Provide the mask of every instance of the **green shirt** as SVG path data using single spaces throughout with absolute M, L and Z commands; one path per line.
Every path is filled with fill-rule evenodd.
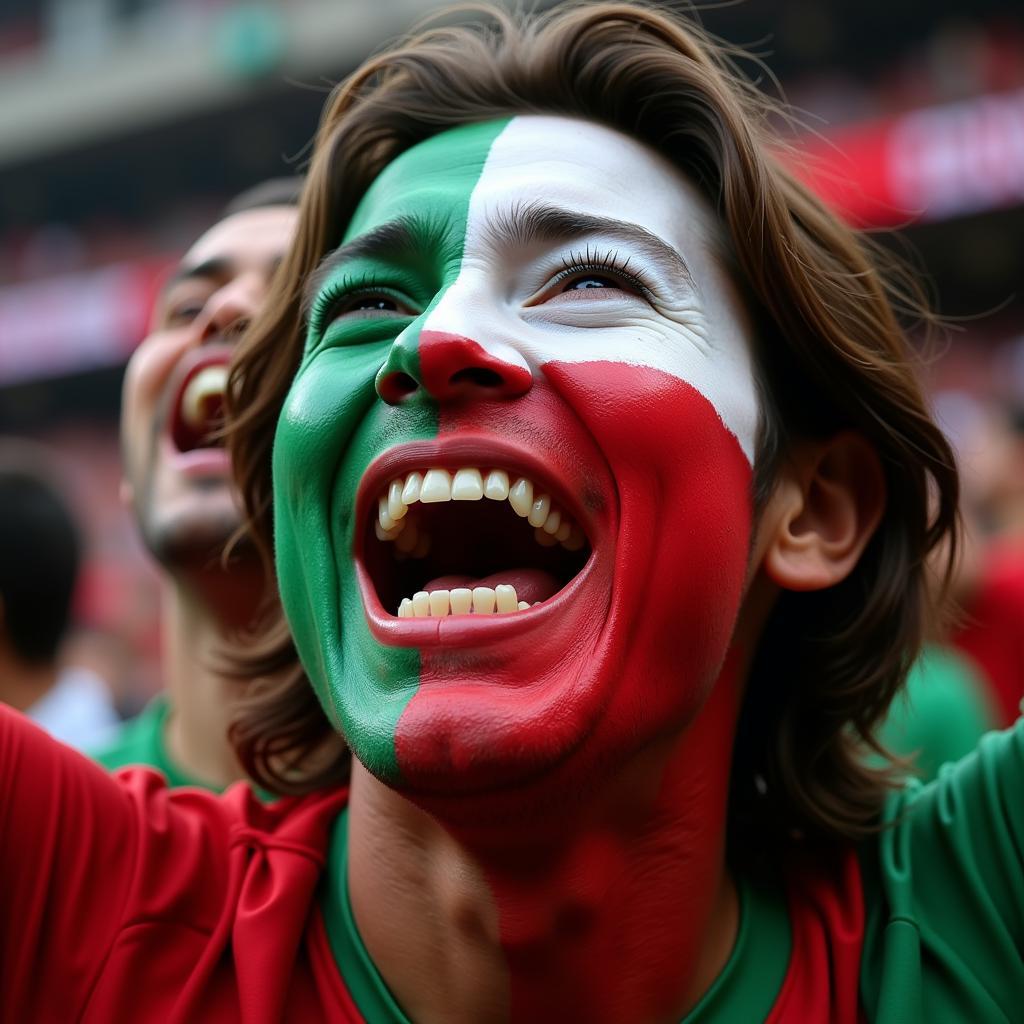
M 923 781 L 934 778 L 942 764 L 958 760 L 974 750 L 981 736 L 997 726 L 996 716 L 988 701 L 986 686 L 966 659 L 953 650 L 934 645 L 925 648 L 909 673 L 905 688 L 893 702 L 877 737 L 885 748 L 900 756 L 912 759 Z
M 170 787 L 196 786 L 216 791 L 220 789 L 193 778 L 173 761 L 165 745 L 165 728 L 169 707 L 166 697 L 161 694 L 154 698 L 138 716 L 123 723 L 110 743 L 90 753 L 94 760 L 111 770 L 132 765 L 147 765 L 155 768 L 163 774 Z
M 872 1024 L 992 1024 L 1022 1020 L 1024 999 L 1024 719 L 1015 729 L 986 736 L 975 753 L 941 771 L 938 779 L 926 786 L 914 780 L 891 798 L 884 814 L 885 830 L 858 849 L 863 890 L 864 925 L 859 965 L 860 1003 Z M 828 993 L 830 981 L 796 970 L 797 948 L 782 886 L 761 888 L 739 877 L 740 923 L 734 949 L 723 971 L 683 1024 L 743 1024 L 764 1020 L 775 1012 L 789 1021 L 790 1015 L 777 1003 L 785 982 L 807 984 Z M 348 814 L 344 811 L 336 825 L 320 902 L 333 955 L 357 1006 L 370 1024 L 408 1024 L 408 1020 L 390 993 L 360 939 L 351 910 L 347 884 Z M 834 936 L 828 950 L 840 950 L 848 936 Z M 837 959 L 830 954 L 821 958 L 835 972 Z

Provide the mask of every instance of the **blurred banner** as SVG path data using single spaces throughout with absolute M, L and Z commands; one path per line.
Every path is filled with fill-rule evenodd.
M 1024 90 L 1001 95 L 987 95 L 976 99 L 912 112 L 901 116 L 847 127 L 822 137 L 803 140 L 798 158 L 793 161 L 794 170 L 829 203 L 860 227 L 887 227 L 959 217 L 1024 202 Z
M 0 338 L 8 341 L 0 346 L 0 387 L 36 378 L 55 377 L 123 364 L 139 340 L 144 336 L 152 305 L 168 263 L 147 261 L 133 264 L 114 265 L 0 288 Z

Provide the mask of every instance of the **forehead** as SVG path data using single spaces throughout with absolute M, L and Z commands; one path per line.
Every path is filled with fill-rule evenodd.
M 513 210 L 517 204 L 538 201 L 588 215 L 632 221 L 675 244 L 692 243 L 694 232 L 705 238 L 716 231 L 715 217 L 705 200 L 679 170 L 649 147 L 617 131 L 582 119 L 537 115 L 458 127 L 433 137 L 400 155 L 380 173 L 362 200 L 346 233 L 346 241 L 372 228 L 410 213 L 453 217 L 453 211 L 467 208 L 471 193 L 474 209 L 485 214 Z
M 263 265 L 281 257 L 290 245 L 297 222 L 297 208 L 289 206 L 269 206 L 237 212 L 214 225 L 197 240 L 182 259 L 182 267 L 198 266 L 213 261 L 225 261 L 235 265 Z

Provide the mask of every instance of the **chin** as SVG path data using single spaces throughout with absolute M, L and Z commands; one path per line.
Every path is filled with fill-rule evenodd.
M 168 568 L 186 568 L 209 569 L 217 568 L 227 545 L 242 525 L 242 519 L 231 500 L 220 503 L 220 508 L 196 509 L 164 519 L 143 533 L 148 548 L 158 562 Z M 243 541 L 233 550 L 233 555 L 253 552 L 251 542 Z

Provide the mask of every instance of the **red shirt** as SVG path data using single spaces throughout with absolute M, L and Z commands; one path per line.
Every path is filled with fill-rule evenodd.
M 0 1021 L 165 1022 L 363 1022 L 333 957 L 318 904 L 317 887 L 325 867 L 332 826 L 348 800 L 346 789 L 264 805 L 242 784 L 219 796 L 196 789 L 167 789 L 160 775 L 146 768 L 122 770 L 116 778 L 0 704 L 0 874 Z M 859 873 L 851 850 L 837 878 L 802 869 L 800 885 L 789 896 L 794 950 L 771 1015 L 771 1022 L 825 1020 L 853 1024 L 857 1015 L 856 979 L 863 922 Z
M 222 797 L 196 790 L 167 790 L 159 774 L 142 768 L 125 772 L 117 779 L 4 708 L 0 712 L 0 774 L 5 790 L 0 805 L 3 876 L 0 928 L 0 1021 L 193 1022 L 361 1021 L 330 953 L 314 893 L 326 859 L 330 827 L 348 797 L 344 790 L 264 805 L 239 784 Z

